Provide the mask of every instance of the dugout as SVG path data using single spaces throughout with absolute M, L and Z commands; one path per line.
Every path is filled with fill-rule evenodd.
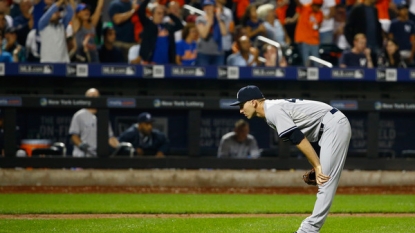
M 259 86 L 267 98 L 289 98 L 293 97 L 323 101 L 340 109 L 349 117 L 353 129 L 353 133 L 349 157 L 366 159 L 370 158 L 391 159 L 404 162 L 412 158 L 414 149 L 411 143 L 415 139 L 409 130 L 413 127 L 415 94 L 412 90 L 413 80 L 411 70 L 396 70 L 396 80 L 388 81 L 379 77 L 386 70 L 378 69 L 363 70 L 364 77 L 358 79 L 348 77 L 350 70 L 317 68 L 320 80 L 309 80 L 301 75 L 305 72 L 316 71 L 298 67 L 289 67 L 279 72 L 267 69 L 259 70 L 240 68 L 238 79 L 224 77 L 219 71 L 231 72 L 225 68 L 204 67 L 203 76 L 187 75 L 191 70 L 180 75 L 176 73 L 181 71 L 169 66 L 164 67 L 165 76 L 161 78 L 154 75 L 145 75 L 150 68 L 153 73 L 157 67 L 132 66 L 136 75 L 119 74 L 103 74 L 104 66 L 91 64 L 87 65 L 89 73 L 87 78 L 68 72 L 71 67 L 59 64 L 51 65 L 51 73 L 45 74 L 41 64 L 23 69 L 20 64 L 12 64 L 6 71 L 0 87 L 1 107 L 7 122 L 4 129 L 8 141 L 12 140 L 15 125 L 19 126 L 24 138 L 43 138 L 66 142 L 69 154 L 71 150 L 69 140 L 66 135 L 71 115 L 83 105 L 70 106 L 42 104 L 45 99 L 59 102 L 66 99 L 70 99 L 81 102 L 86 101 L 82 95 L 90 86 L 100 89 L 102 97 L 92 102 L 99 109 L 98 118 L 101 126 L 110 119 L 116 135 L 131 124 L 139 113 L 143 111 L 151 112 L 158 121 L 158 127 L 167 133 L 172 142 L 171 159 L 198 158 L 215 161 L 216 148 L 220 136 L 232 127 L 234 120 L 242 118 L 236 109 L 228 108 L 227 103 L 235 98 L 236 91 L 244 85 L 253 84 Z M 265 160 L 270 159 L 303 159 L 295 149 L 283 144 L 279 145 L 278 138 L 260 119 L 250 121 L 252 134 L 259 139 L 260 147 L 264 149 L 263 161 L 246 163 L 256 163 L 267 168 Z M 110 101 L 117 101 L 122 104 L 125 100 L 134 100 L 134 106 L 109 106 Z M 99 153 L 103 158 L 108 155 L 107 148 L 99 148 Z M 176 163 L 170 161 L 156 166 L 164 167 Z M 163 106 L 163 101 L 172 103 L 176 101 L 178 105 Z M 18 72 L 24 69 L 34 71 L 30 73 Z M 100 129 L 100 135 L 105 135 L 105 129 Z M 8 159 L 13 157 L 13 153 L 8 152 Z M 282 72 L 283 77 L 275 77 Z M 257 73 L 261 77 L 253 77 Z

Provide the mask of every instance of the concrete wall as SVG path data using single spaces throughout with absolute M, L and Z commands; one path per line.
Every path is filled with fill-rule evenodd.
M 302 176 L 305 171 L 288 171 L 254 170 L 247 171 L 241 170 L 160 170 L 157 169 L 151 170 L 55 170 L 39 169 L 35 170 L 13 169 L 0 169 L 0 186 L 169 186 L 192 187 L 300 187 L 304 187 Z M 341 178 L 340 186 L 392 186 L 415 185 L 415 172 L 396 171 L 392 172 L 380 171 L 344 171 Z

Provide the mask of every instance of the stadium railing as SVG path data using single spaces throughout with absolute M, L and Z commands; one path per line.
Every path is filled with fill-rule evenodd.
M 357 68 L 299 67 L 247 67 L 225 66 L 185 66 L 163 65 L 145 65 L 147 66 L 124 64 L 41 64 L 19 63 L 12 63 L 8 64 L 0 63 L 0 76 L 17 76 L 69 78 L 115 78 L 133 78 L 156 79 L 180 79 L 184 78 L 199 79 L 221 79 L 234 80 L 267 79 L 313 81 L 358 81 L 381 82 L 415 82 L 415 69 L 376 68 L 370 69 Z

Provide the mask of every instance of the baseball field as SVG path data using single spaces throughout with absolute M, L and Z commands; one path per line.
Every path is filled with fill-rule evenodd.
M 188 233 L 192 232 L 221 233 L 248 232 L 252 233 L 281 232 L 291 233 L 296 231 L 302 220 L 309 214 L 313 207 L 316 189 L 312 187 L 296 188 L 188 188 L 120 187 L 30 187 L 4 186 L 0 189 L 0 232 L 140 232 L 147 233 L 166 232 Z M 415 187 L 340 187 L 336 196 L 329 216 L 321 232 L 374 233 L 402 233 L 415 232 L 414 222 L 415 212 Z

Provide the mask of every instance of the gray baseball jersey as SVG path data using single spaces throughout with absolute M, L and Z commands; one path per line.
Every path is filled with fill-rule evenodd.
M 69 129 L 69 135 L 75 134 L 79 136 L 82 142 L 86 143 L 90 146 L 88 150 L 88 154 L 86 154 L 75 145 L 72 153 L 74 157 L 96 157 L 97 141 L 97 119 L 95 115 L 90 112 L 86 109 L 81 109 L 76 112 L 72 118 L 71 123 Z M 114 136 L 111 125 L 109 123 L 108 133 L 109 131 L 109 138 Z
M 255 158 L 259 157 L 260 154 L 256 140 L 252 135 L 248 134 L 247 140 L 243 142 L 239 142 L 235 140 L 235 132 L 230 132 L 222 136 L 219 147 L 218 152 L 218 157 L 221 158 L 245 158 L 250 157 Z
M 343 167 L 345 162 L 351 136 L 351 128 L 347 117 L 340 111 L 322 102 L 297 99 L 288 99 L 286 100 L 265 100 L 264 107 L 266 121 L 272 128 L 276 130 L 282 139 L 289 140 L 286 138 L 295 128 L 301 130 L 307 139 L 312 142 L 318 141 L 321 148 L 319 157 L 322 168 L 323 174 L 330 176 L 329 181 L 319 186 L 319 190 L 317 194 L 317 199 L 312 214 L 303 221 L 300 227 L 297 231 L 299 233 L 318 233 L 323 225 L 327 217 L 337 189 Z M 319 133 L 322 129 L 321 137 L 319 139 Z
M 305 136 L 310 142 L 314 142 L 318 140 L 319 131 L 320 129 L 321 121 L 325 114 L 333 108 L 331 106 L 321 102 L 308 100 L 296 99 L 278 99 L 276 100 L 266 100 L 264 106 L 266 120 L 269 126 L 274 129 L 277 130 L 279 137 L 286 141 L 283 137 L 297 128 L 301 130 Z

